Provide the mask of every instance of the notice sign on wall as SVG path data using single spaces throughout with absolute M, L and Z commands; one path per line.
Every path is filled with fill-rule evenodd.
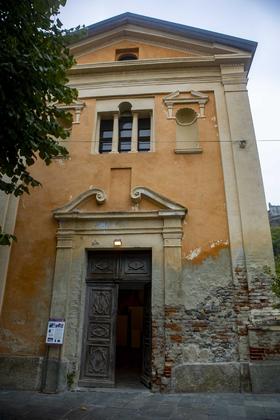
M 48 322 L 48 326 L 46 339 L 46 343 L 49 344 L 56 344 L 60 345 L 63 344 L 63 340 L 65 325 L 65 320 L 51 319 Z

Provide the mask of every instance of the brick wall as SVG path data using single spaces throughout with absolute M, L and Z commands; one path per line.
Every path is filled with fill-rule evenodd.
M 187 363 L 226 363 L 224 362 L 280 360 L 280 330 L 275 330 L 280 318 L 277 311 L 273 314 L 271 305 L 273 298 L 271 291 L 271 279 L 261 271 L 251 276 L 249 288 L 245 267 L 238 266 L 234 271 L 233 282 L 225 287 L 212 287 L 202 302 L 198 303 L 194 309 L 186 309 L 184 305 L 165 306 L 164 314 L 153 320 L 153 363 L 154 369 L 153 384 L 162 391 L 170 389 L 172 370 L 175 366 Z

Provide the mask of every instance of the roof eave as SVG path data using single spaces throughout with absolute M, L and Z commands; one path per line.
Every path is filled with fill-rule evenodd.
M 86 38 L 91 36 L 119 26 L 125 24 L 139 24 L 143 26 L 147 26 L 166 31 L 168 31 L 192 38 L 210 42 L 216 42 L 221 44 L 230 46 L 254 53 L 257 47 L 257 42 L 224 34 L 172 22 L 140 15 L 128 12 L 127 12 L 93 24 L 86 27 L 87 33 Z

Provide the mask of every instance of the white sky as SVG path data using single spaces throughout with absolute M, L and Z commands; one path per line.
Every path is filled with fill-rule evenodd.
M 156 0 L 152 1 L 142 0 L 68 0 L 61 12 L 60 18 L 66 28 L 91 24 L 125 12 L 130 12 L 222 33 L 252 40 L 259 43 L 250 72 L 248 87 L 262 169 L 267 202 L 274 204 L 280 204 L 280 77 L 280 0 Z

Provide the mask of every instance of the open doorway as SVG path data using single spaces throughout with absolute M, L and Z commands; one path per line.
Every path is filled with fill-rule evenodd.
M 117 385 L 120 384 L 133 386 L 139 385 L 141 378 L 143 362 L 143 338 L 144 316 L 144 288 L 136 290 L 130 289 L 120 289 L 118 299 L 117 327 L 116 332 L 116 381 Z
M 137 388 L 143 383 L 150 387 L 151 369 L 151 253 L 147 251 L 131 251 L 113 252 L 99 251 L 90 253 L 86 283 L 86 298 L 82 356 L 81 367 L 80 386 L 94 387 L 99 386 L 125 386 Z

